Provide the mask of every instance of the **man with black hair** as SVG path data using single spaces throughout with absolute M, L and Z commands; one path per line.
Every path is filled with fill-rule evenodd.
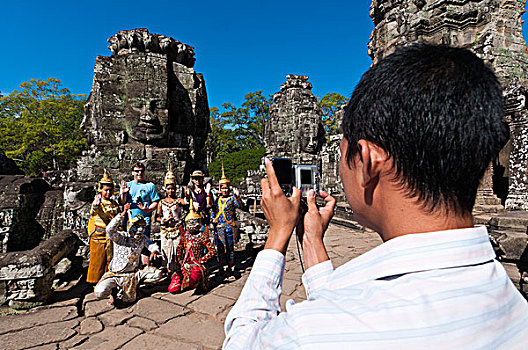
M 422 349 L 427 348 L 528 348 L 528 305 L 510 280 L 501 264 L 497 262 L 485 226 L 474 226 L 471 214 L 479 182 L 492 158 L 496 156 L 508 138 L 508 128 L 503 122 L 502 94 L 500 84 L 488 66 L 468 50 L 443 46 L 417 44 L 402 48 L 377 63 L 364 74 L 345 110 L 341 150 L 340 173 L 347 198 L 359 223 L 377 231 L 385 243 L 333 270 L 322 239 L 333 214 L 335 199 L 323 191 L 318 194 L 326 201 L 325 207 L 317 208 L 313 191 L 307 196 L 308 210 L 303 219 L 299 214 L 300 190 L 295 189 L 289 199 L 282 193 L 270 161 L 266 161 L 268 178 L 262 180 L 262 206 L 270 227 L 265 249 L 259 253 L 242 293 L 226 320 L 225 349 L 316 348 Z M 298 304 L 287 303 L 287 312 L 281 314 L 279 303 L 286 249 L 293 230 L 300 220 L 304 220 L 304 231 L 296 230 L 303 244 L 303 256 L 307 269 L 302 278 L 308 300 Z

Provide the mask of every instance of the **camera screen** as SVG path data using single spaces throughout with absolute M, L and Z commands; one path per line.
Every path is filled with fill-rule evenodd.
M 273 167 L 279 184 L 284 185 L 289 185 L 293 184 L 292 177 L 292 163 L 291 159 L 283 158 L 272 158 Z
M 301 169 L 300 173 L 301 183 L 303 185 L 308 185 L 312 184 L 312 171 L 308 169 Z

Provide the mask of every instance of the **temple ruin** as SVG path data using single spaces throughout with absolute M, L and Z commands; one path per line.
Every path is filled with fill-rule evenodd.
M 79 162 L 76 180 L 96 182 L 106 167 L 116 179 L 129 179 L 132 164 L 136 161 L 141 161 L 147 166 L 149 179 L 157 184 L 162 182 L 169 160 L 179 184 L 187 180 L 190 172 L 196 169 L 206 170 L 206 159 L 203 150 L 209 130 L 209 108 L 203 75 L 194 71 L 194 48 L 164 35 L 152 34 L 146 29 L 123 30 L 107 40 L 113 56 L 98 56 L 95 63 L 93 85 L 85 109 L 85 118 L 82 125 L 87 134 L 89 149 Z
M 311 93 L 312 85 L 308 80 L 308 76 L 296 75 L 287 75 L 287 81 L 281 85 L 280 91 L 274 94 L 269 117 L 266 125 L 264 137 L 267 155 L 271 156 L 291 158 L 295 164 L 315 164 L 324 142 L 324 127 L 321 120 L 322 112 L 317 103 L 317 98 Z
M 69 174 L 64 197 L 66 210 L 65 226 L 72 229 L 84 240 L 88 217 L 89 204 L 95 194 L 94 189 L 105 168 L 110 171 L 116 184 L 121 180 L 130 180 L 132 164 L 139 161 L 147 166 L 147 179 L 156 184 L 162 184 L 169 162 L 179 185 L 188 183 L 190 172 L 197 169 L 206 170 L 205 141 L 210 130 L 209 119 L 209 109 L 203 75 L 194 71 L 194 48 L 172 38 L 162 35 L 149 33 L 147 29 L 123 30 L 107 40 L 113 56 L 98 56 L 95 63 L 93 85 L 85 107 L 85 116 L 82 125 L 86 133 L 89 147 L 78 162 L 77 168 Z

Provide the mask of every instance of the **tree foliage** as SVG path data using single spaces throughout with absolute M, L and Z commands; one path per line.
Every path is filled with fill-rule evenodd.
M 262 159 L 266 154 L 264 147 L 256 149 L 247 149 L 231 153 L 226 155 L 220 160 L 220 159 L 209 164 L 209 175 L 214 176 L 218 181 L 221 177 L 221 173 L 222 161 L 223 161 L 226 176 L 234 184 L 240 183 L 247 175 L 247 170 L 254 170 L 258 169 Z
M 337 93 L 328 93 L 319 100 L 318 104 L 322 108 L 323 112 L 322 118 L 326 133 L 327 137 L 333 135 L 340 133 L 340 122 L 338 119 L 337 113 L 342 105 L 348 102 L 348 99 L 344 96 Z
M 8 157 L 13 158 L 21 169 L 28 175 L 38 175 L 47 170 L 59 170 L 66 169 L 73 165 L 79 155 L 86 146 L 85 136 L 80 127 L 84 112 L 85 95 L 72 95 L 69 90 L 61 87 L 61 83 L 59 79 L 50 78 L 45 81 L 33 79 L 20 85 L 20 90 L 15 90 L 8 95 L 0 97 L 0 150 L 4 151 Z
M 207 144 L 210 163 L 226 157 L 226 155 L 243 150 L 253 150 L 262 148 L 264 145 L 264 131 L 265 125 L 269 116 L 269 109 L 272 101 L 271 96 L 265 97 L 261 91 L 245 94 L 245 100 L 240 107 L 229 103 L 222 104 L 222 112 L 216 107 L 211 107 L 210 122 L 212 131 L 208 139 Z

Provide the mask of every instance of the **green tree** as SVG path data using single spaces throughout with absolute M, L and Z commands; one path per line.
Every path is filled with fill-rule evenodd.
M 256 149 L 247 149 L 227 154 L 221 159 L 219 159 L 209 164 L 209 174 L 217 180 L 221 179 L 221 167 L 223 162 L 226 176 L 230 179 L 233 184 L 239 184 L 247 175 L 247 170 L 254 170 L 258 169 L 262 159 L 266 154 L 264 147 Z
M 340 107 L 344 104 L 348 102 L 348 99 L 344 96 L 337 93 L 327 93 L 318 103 L 322 109 L 323 113 L 322 118 L 326 133 L 327 136 L 331 136 L 340 132 L 340 126 L 339 121 L 337 117 L 337 113 Z
M 221 158 L 237 149 L 236 140 L 233 130 L 226 127 L 228 123 L 226 119 L 222 117 L 217 107 L 212 107 L 210 110 L 210 122 L 211 130 L 206 141 L 206 147 L 207 151 L 208 163 L 212 162 L 218 158 Z
M 265 97 L 261 91 L 245 94 L 245 100 L 240 107 L 229 103 L 222 104 L 222 112 L 216 107 L 211 108 L 210 122 L 212 131 L 209 136 L 207 141 L 208 147 L 209 161 L 212 162 L 223 158 L 230 153 L 246 150 L 261 149 L 264 145 L 264 130 L 269 114 L 269 110 L 272 100 L 271 96 Z
M 13 158 L 21 169 L 28 175 L 38 175 L 47 170 L 61 170 L 66 169 L 73 165 L 78 157 L 86 146 L 85 136 L 80 127 L 84 112 L 85 95 L 72 95 L 69 90 L 61 87 L 61 83 L 59 79 L 50 78 L 45 81 L 33 79 L 20 85 L 20 90 L 15 90 L 8 95 L 0 97 L 0 150 L 4 151 L 8 157 Z

